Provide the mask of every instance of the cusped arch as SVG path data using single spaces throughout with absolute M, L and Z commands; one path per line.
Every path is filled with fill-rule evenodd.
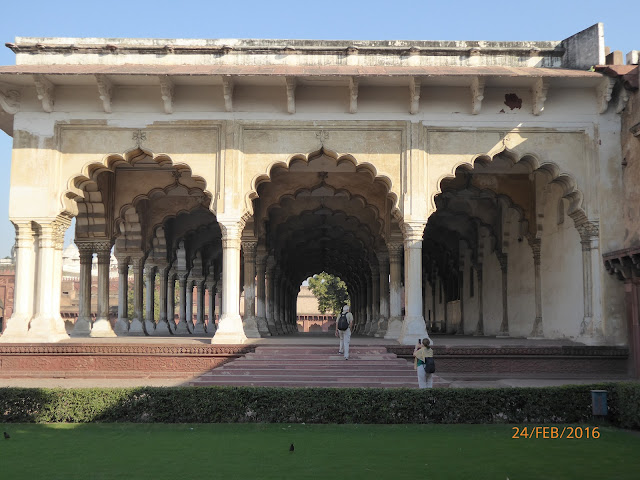
M 253 214 L 253 208 L 252 201 L 259 198 L 258 189 L 260 185 L 271 182 L 273 173 L 276 169 L 280 168 L 292 171 L 292 166 L 298 162 L 308 165 L 316 159 L 323 157 L 332 158 L 335 162 L 337 168 L 343 165 L 349 165 L 353 167 L 355 173 L 366 172 L 371 176 L 372 182 L 381 182 L 385 187 L 387 192 L 387 196 L 391 201 L 391 214 L 393 218 L 400 219 L 402 216 L 398 204 L 398 196 L 392 189 L 393 183 L 389 177 L 385 175 L 378 174 L 376 167 L 372 164 L 368 162 L 360 162 L 351 154 L 340 154 L 332 150 L 323 147 L 320 149 L 307 154 L 297 153 L 292 155 L 285 161 L 279 160 L 275 160 L 267 165 L 265 172 L 257 175 L 251 180 L 249 192 L 245 195 L 245 209 L 249 214 Z
M 522 165 L 528 167 L 530 174 L 540 170 L 549 176 L 549 183 L 560 185 L 562 189 L 562 198 L 567 199 L 569 203 L 568 213 L 574 220 L 576 226 L 588 219 L 583 207 L 583 194 L 578 188 L 576 179 L 570 174 L 562 171 L 556 163 L 548 161 L 544 163 L 536 153 L 526 153 L 518 156 L 510 149 L 504 147 L 494 154 L 475 154 L 470 161 L 460 161 L 452 165 L 450 172 L 442 175 L 437 180 L 435 190 L 430 200 L 432 210 L 436 210 L 436 197 L 443 193 L 443 186 L 446 182 L 455 180 L 459 170 L 468 173 L 476 172 L 476 163 L 486 168 L 490 166 L 497 156 L 512 160 L 513 166 Z

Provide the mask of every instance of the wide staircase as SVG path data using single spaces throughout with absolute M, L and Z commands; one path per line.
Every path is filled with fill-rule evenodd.
M 206 373 L 189 383 L 193 386 L 227 385 L 242 386 L 313 387 L 367 387 L 390 388 L 399 387 L 418 388 L 417 377 L 412 364 L 379 346 L 351 346 L 349 360 L 345 360 L 342 354 L 337 354 L 337 347 L 315 346 L 257 346 L 255 351 Z M 434 387 L 447 387 L 449 383 L 434 375 Z

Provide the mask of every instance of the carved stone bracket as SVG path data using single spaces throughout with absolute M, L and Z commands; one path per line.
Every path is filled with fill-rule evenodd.
M 225 105 L 225 111 L 230 112 L 233 110 L 233 96 L 234 84 L 233 79 L 229 76 L 222 76 L 223 93 Z
M 106 75 L 95 75 L 96 79 L 99 93 L 99 97 L 103 104 L 103 108 L 106 113 L 112 113 L 112 105 L 111 107 L 113 85 Z
M 160 79 L 161 96 L 164 103 L 164 109 L 165 113 L 169 114 L 173 113 L 173 101 L 175 88 L 174 84 L 171 79 L 167 76 L 161 76 Z
M 350 99 L 349 112 L 353 114 L 357 113 L 358 89 L 359 91 L 359 79 L 356 77 L 350 77 L 349 82 Z
M 11 114 L 16 114 L 20 108 L 21 92 L 4 85 L 0 85 L 0 106 L 6 113 Z
M 537 116 L 543 112 L 549 86 L 548 82 L 545 81 L 541 78 L 537 78 L 532 89 L 532 96 L 533 114 Z
M 480 113 L 481 109 L 482 102 L 484 98 L 485 79 L 476 76 L 473 79 L 470 88 L 471 89 L 472 103 L 471 113 L 475 115 Z
M 50 113 L 53 111 L 54 99 L 54 88 L 53 84 L 42 75 L 34 75 L 34 81 L 36 88 L 38 98 L 42 103 L 43 110 L 48 113 Z
M 295 77 L 286 77 L 285 80 L 286 84 L 287 104 L 287 110 L 289 114 L 294 114 L 296 110 L 295 103 L 295 91 L 297 84 Z
M 600 83 L 597 88 L 598 111 L 602 114 L 606 112 L 610 101 L 612 97 L 612 93 L 616 82 L 615 78 L 608 77 L 604 77 Z
M 414 115 L 418 113 L 419 109 L 419 104 L 421 93 L 421 80 L 416 77 L 411 77 L 409 85 L 410 97 L 410 114 Z
M 618 100 L 616 107 L 616 113 L 621 114 L 626 108 L 629 98 L 630 98 L 629 91 L 622 87 L 619 93 Z
M 604 264 L 607 271 L 610 275 L 615 275 L 618 280 L 625 281 L 635 278 L 640 278 L 640 246 L 611 253 L 604 255 Z

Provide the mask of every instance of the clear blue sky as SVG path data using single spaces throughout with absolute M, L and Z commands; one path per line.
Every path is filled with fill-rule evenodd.
M 108 2 L 78 1 L 25 0 L 11 2 L 3 8 L 3 18 L 0 39 L 3 43 L 12 42 L 16 36 L 59 37 L 204 38 L 354 39 L 359 40 L 458 40 L 525 41 L 561 40 L 598 22 L 604 23 L 606 45 L 625 54 L 632 49 L 640 49 L 639 20 L 633 1 L 623 4 L 594 1 L 538 0 L 533 2 L 495 1 L 403 1 L 357 0 L 287 1 L 269 0 L 221 1 L 213 0 L 172 2 L 157 0 L 112 0 Z M 14 240 L 14 231 L 8 219 L 8 209 L 11 138 L 0 131 L 0 258 L 8 255 Z M 0 45 L 0 65 L 15 64 L 14 54 L 7 48 Z

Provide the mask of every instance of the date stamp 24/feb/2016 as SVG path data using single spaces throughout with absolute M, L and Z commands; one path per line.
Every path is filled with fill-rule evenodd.
M 599 427 L 583 426 L 528 426 L 520 427 L 516 426 L 512 427 L 513 434 L 511 439 L 530 439 L 534 438 L 539 439 L 596 439 L 600 438 L 600 434 Z

